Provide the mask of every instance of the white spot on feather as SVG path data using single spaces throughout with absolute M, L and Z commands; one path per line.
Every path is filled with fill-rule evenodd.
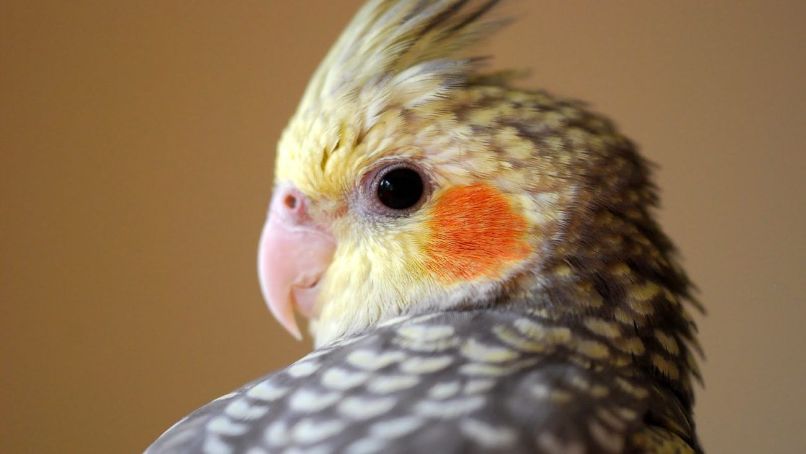
M 312 390 L 304 389 L 296 391 L 291 397 L 289 404 L 291 409 L 302 412 L 317 412 L 322 410 L 335 403 L 341 396 L 341 394 L 337 392 L 325 393 L 319 393 Z
M 279 387 L 271 383 L 270 379 L 257 384 L 247 391 L 246 395 L 251 398 L 264 401 L 273 401 L 285 395 L 289 390 L 289 388 Z
M 338 390 L 346 390 L 364 383 L 369 377 L 368 373 L 357 371 L 353 372 L 348 370 L 336 367 L 334 367 L 325 371 L 322 377 L 321 382 L 325 387 Z
M 312 418 L 306 418 L 297 423 L 294 427 L 292 433 L 292 438 L 295 443 L 308 444 L 315 443 L 332 436 L 344 429 L 345 425 L 344 421 L 332 420 L 328 420 L 320 422 L 314 422 Z
M 517 435 L 515 431 L 506 427 L 496 427 L 481 421 L 474 419 L 465 419 L 460 424 L 460 428 L 464 435 L 475 441 L 482 446 L 488 449 L 498 449 L 505 448 L 512 445 L 516 441 Z
M 358 350 L 351 353 L 347 358 L 347 362 L 356 367 L 371 371 L 379 370 L 389 365 L 402 360 L 407 356 L 403 352 L 397 351 L 393 351 L 378 353 L 368 350 Z
M 421 418 L 410 416 L 402 417 L 383 421 L 373 424 L 370 428 L 370 434 L 376 437 L 388 439 L 397 438 L 408 434 L 421 427 L 424 422 L 425 421 Z
M 445 325 L 406 325 L 397 330 L 398 334 L 418 341 L 429 342 L 443 339 L 454 335 L 455 331 L 453 327 Z
M 443 355 L 445 356 L 429 357 L 413 357 L 408 359 L 401 363 L 400 367 L 403 372 L 415 374 L 426 374 L 435 372 L 443 369 L 450 365 L 454 360 L 451 356 Z
M 485 392 L 492 388 L 495 384 L 495 381 L 488 379 L 475 379 L 467 382 L 464 389 L 464 394 L 475 394 Z
M 455 382 L 440 383 L 432 387 L 429 393 L 429 397 L 436 399 L 445 399 L 454 396 L 459 390 L 460 386 L 458 382 L 454 381 Z
M 235 419 L 250 420 L 257 419 L 265 415 L 268 411 L 268 407 L 259 405 L 250 405 L 248 400 L 244 398 L 240 398 L 230 403 L 225 409 L 225 413 L 229 416 Z
M 505 347 L 488 345 L 484 344 L 473 339 L 469 339 L 462 347 L 461 352 L 463 356 L 473 361 L 488 363 L 494 363 L 510 361 L 519 357 L 517 352 Z
M 289 367 L 286 371 L 291 376 L 296 378 L 308 376 L 315 372 L 320 366 L 318 362 L 312 361 L 302 361 L 304 362 L 299 362 Z
M 217 434 L 231 436 L 236 436 L 241 435 L 247 431 L 248 427 L 246 424 L 234 422 L 225 416 L 218 416 L 209 421 L 206 426 L 207 431 Z
M 286 445 L 289 441 L 289 433 L 286 421 L 275 421 L 268 426 L 264 433 L 264 438 L 267 443 L 272 446 L 281 446 Z
M 390 397 L 378 398 L 348 397 L 342 401 L 338 408 L 339 412 L 346 416 L 358 419 L 368 419 L 384 413 L 392 409 L 398 400 Z

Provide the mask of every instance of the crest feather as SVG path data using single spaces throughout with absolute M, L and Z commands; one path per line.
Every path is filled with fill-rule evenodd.
M 363 127 L 369 127 L 381 112 L 391 106 L 412 108 L 443 96 L 452 88 L 462 85 L 473 75 L 478 59 L 458 55 L 462 51 L 502 26 L 505 21 L 501 19 L 487 19 L 489 11 L 498 4 L 499 0 L 474 1 L 470 0 L 370 0 L 357 14 L 312 77 L 299 109 L 300 114 L 326 111 L 332 113 L 346 108 L 353 112 L 363 112 Z

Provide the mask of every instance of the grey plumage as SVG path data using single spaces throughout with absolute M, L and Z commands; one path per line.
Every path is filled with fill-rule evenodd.
M 318 349 L 286 369 L 270 374 L 204 406 L 171 428 L 150 447 L 147 453 L 268 453 L 279 452 L 322 453 L 469 452 L 544 453 L 575 452 L 621 452 L 629 447 L 630 436 L 651 427 L 653 420 L 671 421 L 683 428 L 692 426 L 673 394 L 651 385 L 650 378 L 636 372 L 631 362 L 617 367 L 612 360 L 621 354 L 604 347 L 597 335 L 570 335 L 572 327 L 537 316 L 525 307 L 454 311 L 394 320 L 373 331 Z M 697 442 L 680 432 L 680 439 L 695 447 Z

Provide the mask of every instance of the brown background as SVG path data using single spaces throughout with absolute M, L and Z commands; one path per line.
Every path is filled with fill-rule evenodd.
M 261 302 L 255 275 L 255 248 L 270 190 L 274 144 L 315 66 L 357 6 L 358 1 L 38 2 L 7 0 L 0 4 L 0 315 L 0 452 L 136 452 L 187 411 L 301 355 L 309 347 L 282 333 Z M 485 49 L 497 55 L 497 66 L 531 66 L 533 84 L 589 101 L 612 116 L 661 168 L 662 222 L 684 252 L 686 266 L 700 287 L 710 314 L 701 320 L 706 388 L 700 391 L 697 412 L 704 444 L 712 452 L 804 452 L 806 448 L 806 364 L 802 350 L 806 341 L 805 217 L 806 115 L 803 81 L 806 76 L 806 1 L 643 2 L 541 1 L 514 5 L 526 14 Z

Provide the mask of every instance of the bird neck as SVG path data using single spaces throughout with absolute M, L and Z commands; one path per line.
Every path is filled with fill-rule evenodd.
M 649 377 L 672 389 L 686 406 L 693 403 L 691 377 L 700 377 L 691 349 L 699 350 L 695 336 L 696 326 L 686 311 L 685 302 L 692 301 L 689 281 L 676 262 L 672 244 L 660 230 L 647 209 L 635 206 L 623 209 L 598 205 L 598 209 L 588 209 L 583 222 L 569 221 L 562 240 L 540 267 L 537 276 L 529 278 L 527 305 L 531 314 L 582 333 L 605 345 L 614 362 L 636 366 Z

